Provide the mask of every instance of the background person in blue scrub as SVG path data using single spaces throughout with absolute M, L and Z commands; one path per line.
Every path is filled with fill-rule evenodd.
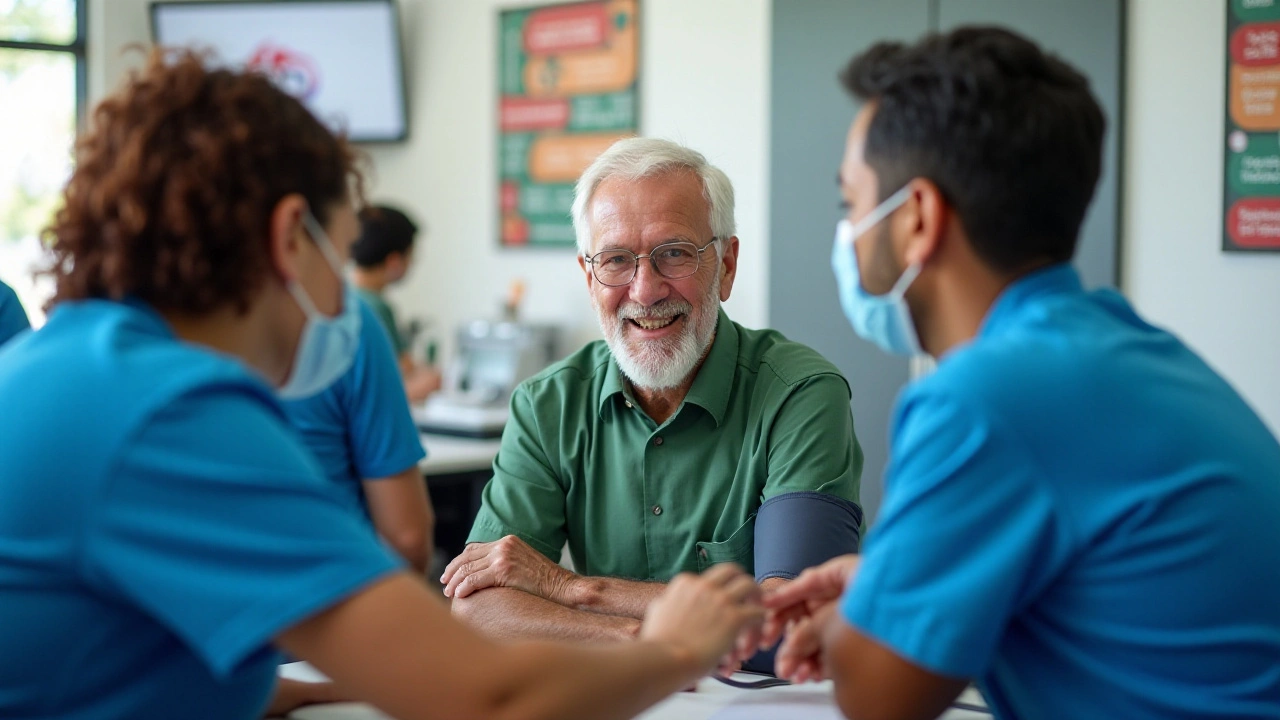
M 401 718 L 628 718 L 742 650 L 762 615 L 753 579 L 730 567 L 680 579 L 650 610 L 638 643 L 604 649 L 552 644 L 494 644 L 451 619 L 446 605 L 384 547 L 328 481 L 285 418 L 275 396 L 315 393 L 347 369 L 354 355 L 360 317 L 340 276 L 342 260 L 358 229 L 354 208 L 361 187 L 350 148 L 265 76 L 207 69 L 199 56 L 159 50 L 120 90 L 95 108 L 53 229 L 54 308 L 48 323 L 0 352 L 0 542 L 0 717 L 92 718 L 96 720 L 246 719 L 261 713 L 276 677 L 277 646 L 314 664 L 347 693 Z
M 386 287 L 404 280 L 413 259 L 418 227 L 403 211 L 387 206 L 370 206 L 360 212 L 361 231 L 351 250 L 351 257 L 355 264 L 353 282 L 361 298 L 374 310 L 390 338 L 403 380 L 405 393 L 411 402 L 420 402 L 441 387 L 441 375 L 435 368 L 421 365 L 412 359 L 407 343 L 401 335 L 395 312 L 383 296 Z
M 6 284 L 0 281 L 0 345 L 3 345 L 21 332 L 30 328 L 29 320 L 15 292 Z
M 850 211 L 838 230 L 833 259 L 845 311 L 857 333 L 893 353 L 925 352 L 939 359 L 937 371 L 903 391 L 894 414 L 885 503 L 859 558 L 849 555 L 808 572 L 766 600 L 773 611 L 769 640 L 789 621 L 797 624 L 778 653 L 778 672 L 798 680 L 833 677 L 840 708 L 852 718 L 933 718 L 943 711 L 970 679 L 976 679 L 999 718 L 1278 718 L 1280 705 L 1280 445 L 1237 393 L 1175 337 L 1146 323 L 1113 291 L 1085 292 L 1071 264 L 1079 229 L 1099 175 L 1105 119 L 1081 74 L 1017 35 L 993 28 L 969 28 L 927 38 L 914 45 L 881 43 L 853 60 L 841 77 L 847 89 L 865 104 L 851 125 L 839 181 Z
M 424 574 L 431 560 L 434 514 L 418 464 L 425 454 L 408 406 L 391 345 L 379 320 L 363 300 L 357 300 L 361 319 L 358 349 L 350 368 L 333 384 L 316 395 L 283 403 L 285 414 L 298 431 L 336 489 L 356 513 L 368 518 L 379 536 L 416 571 Z

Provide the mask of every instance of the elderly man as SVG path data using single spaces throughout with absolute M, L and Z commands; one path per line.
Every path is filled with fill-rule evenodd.
M 599 640 L 632 638 L 649 603 L 673 575 L 731 561 L 750 569 L 766 588 L 781 585 L 812 562 L 857 549 L 862 513 L 857 503 L 862 456 L 854 434 L 848 385 L 837 369 L 812 350 L 769 330 L 749 330 L 731 321 L 719 307 L 733 289 L 740 245 L 734 229 L 733 191 L 727 177 L 697 152 L 665 140 L 621 140 L 598 158 L 577 183 L 573 215 L 585 280 L 605 336 L 522 384 L 511 399 L 511 417 L 466 550 L 450 564 L 442 578 L 456 614 L 494 636 Z M 555 564 L 567 540 L 577 575 Z

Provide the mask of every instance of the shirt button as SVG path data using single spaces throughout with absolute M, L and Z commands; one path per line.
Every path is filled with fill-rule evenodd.
M 664 441 L 662 437 L 658 436 L 653 441 L 655 446 L 660 446 L 662 445 Z
M 707 559 L 708 555 L 706 548 L 699 547 L 697 552 L 700 558 L 704 560 Z
M 660 516 L 663 512 L 663 508 L 659 505 L 655 505 L 652 509 L 652 513 L 656 516 Z
M 632 408 L 633 406 L 633 404 L 629 401 L 625 401 L 625 404 L 627 408 Z

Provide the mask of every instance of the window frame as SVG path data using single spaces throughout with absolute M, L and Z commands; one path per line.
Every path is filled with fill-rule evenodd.
M 54 52 L 71 54 L 75 61 L 75 111 L 77 134 L 83 129 L 88 90 L 87 53 L 88 11 L 89 0 L 76 0 L 76 34 L 74 39 L 68 44 L 9 40 L 0 37 L 0 49 L 26 51 Z

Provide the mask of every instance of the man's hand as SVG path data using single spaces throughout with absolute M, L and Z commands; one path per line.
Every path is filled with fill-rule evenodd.
M 572 605 L 568 591 L 576 576 L 548 559 L 515 535 L 508 535 L 495 542 L 469 544 L 461 554 L 450 562 L 440 580 L 445 585 L 444 595 L 451 598 L 464 598 L 476 591 L 491 587 L 505 587 L 519 590 L 564 605 Z
M 851 554 L 837 557 L 818 566 L 805 570 L 794 580 L 768 593 L 763 600 L 768 613 L 761 640 L 761 649 L 772 647 L 789 627 L 811 617 L 818 611 L 839 599 L 860 563 L 860 556 Z
M 761 591 L 752 578 L 733 564 L 719 564 L 697 577 L 686 573 L 678 575 L 669 583 L 665 592 L 651 603 L 640 631 L 640 639 L 662 642 L 682 649 L 692 654 L 699 664 L 709 670 L 731 656 L 736 642 L 740 636 L 758 628 L 764 617 L 764 611 L 760 605 Z

